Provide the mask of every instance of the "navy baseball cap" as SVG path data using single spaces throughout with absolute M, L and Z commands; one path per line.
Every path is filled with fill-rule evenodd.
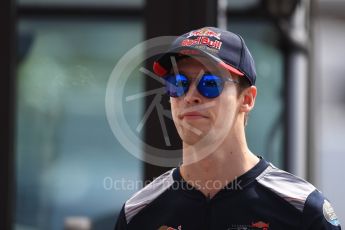
M 182 35 L 175 40 L 168 51 L 160 56 L 153 64 L 153 70 L 157 75 L 161 77 L 167 74 L 172 68 L 171 56 L 178 58 L 183 56 L 204 55 L 215 61 L 221 66 L 233 73 L 237 75 L 246 77 L 251 85 L 255 85 L 256 77 L 255 63 L 250 52 L 241 36 L 228 31 L 213 27 L 206 27 L 191 31 Z

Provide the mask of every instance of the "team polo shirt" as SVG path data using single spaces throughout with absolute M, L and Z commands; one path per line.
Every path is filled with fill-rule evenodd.
M 306 230 L 312 230 L 341 229 L 338 219 L 329 201 L 313 185 L 298 177 L 277 168 L 261 158 L 259 162 L 250 170 L 224 187 L 211 199 L 207 197 L 200 191 L 186 182 L 181 176 L 179 168 L 175 168 L 163 174 L 132 196 L 123 206 L 118 218 L 115 230 L 136 230 L 140 229 L 151 230 L 256 230 L 293 230 L 297 229 Z

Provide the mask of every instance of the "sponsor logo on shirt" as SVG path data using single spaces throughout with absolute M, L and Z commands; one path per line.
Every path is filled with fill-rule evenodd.
M 182 230 L 182 226 L 180 224 L 177 228 L 171 227 L 170 227 L 163 225 L 165 226 L 161 226 L 158 230 Z
M 268 230 L 269 226 L 269 223 L 266 223 L 262 221 L 260 221 L 258 222 L 253 223 L 252 222 L 251 227 L 254 227 L 265 230 Z
M 339 226 L 340 224 L 333 208 L 330 203 L 326 200 L 324 200 L 323 207 L 323 214 L 326 220 L 331 224 L 335 226 Z
M 259 221 L 255 222 L 250 223 L 252 224 L 237 225 L 233 225 L 227 230 L 269 230 L 269 223 L 267 223 L 262 221 Z

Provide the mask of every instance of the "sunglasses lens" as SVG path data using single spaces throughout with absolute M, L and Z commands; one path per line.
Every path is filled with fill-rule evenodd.
M 199 92 L 204 96 L 208 98 L 213 98 L 218 97 L 221 93 L 223 89 L 224 85 L 224 82 L 222 78 L 214 75 L 209 74 L 205 74 L 200 80 L 197 87 Z
M 172 97 L 179 97 L 183 95 L 188 91 L 189 85 L 189 81 L 187 77 L 181 74 L 177 74 L 175 75 L 169 75 L 165 77 L 165 85 L 167 94 Z

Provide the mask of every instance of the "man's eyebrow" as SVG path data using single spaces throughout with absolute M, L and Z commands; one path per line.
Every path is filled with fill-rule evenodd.
M 203 73 L 205 74 L 209 74 L 213 75 L 222 76 L 224 75 L 221 71 L 217 70 L 207 70 Z
M 208 70 L 203 72 L 205 73 L 203 74 L 217 74 L 217 72 L 216 71 L 212 71 Z
M 185 71 L 181 70 L 178 69 L 178 74 L 182 74 L 188 76 L 192 74 L 195 75 L 196 74 L 200 74 L 200 71 L 194 72 L 188 72 L 188 75 Z M 172 69 L 171 68 L 170 74 L 175 74 L 174 70 Z M 203 74 L 207 73 L 211 73 L 212 72 L 206 71 L 204 71 Z
M 222 72 L 216 69 L 217 70 L 212 70 L 206 69 L 208 70 L 203 70 L 203 75 L 206 74 L 222 75 Z M 200 71 L 192 72 L 188 72 L 188 75 L 185 71 L 178 69 L 176 70 L 178 70 L 178 74 L 182 74 L 186 76 L 188 76 L 192 74 L 194 75 L 196 74 L 200 74 Z M 170 74 L 175 74 L 174 70 L 172 68 L 169 73 Z

